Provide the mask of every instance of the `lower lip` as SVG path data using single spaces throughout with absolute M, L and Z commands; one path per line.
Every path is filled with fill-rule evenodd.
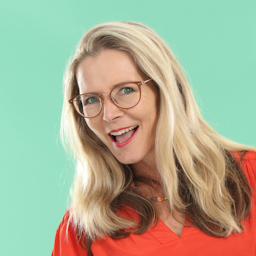
M 129 139 L 122 143 L 119 143 L 114 140 L 112 136 L 110 136 L 110 137 L 112 141 L 115 145 L 115 146 L 119 147 L 123 147 L 130 143 L 135 136 L 139 129 L 139 127 L 138 127 L 135 132 Z

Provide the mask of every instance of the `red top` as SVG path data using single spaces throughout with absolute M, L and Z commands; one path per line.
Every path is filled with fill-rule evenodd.
M 189 256 L 193 255 L 200 256 L 215 256 L 219 255 L 226 256 L 256 256 L 256 193 L 253 191 L 256 191 L 256 152 L 247 152 L 242 163 L 244 171 L 252 188 L 253 200 L 252 210 L 248 219 L 244 221 L 245 231 L 240 234 L 232 234 L 227 238 L 216 238 L 205 234 L 195 227 L 184 226 L 181 237 L 178 236 L 171 230 L 160 220 L 155 228 L 150 227 L 146 232 L 141 235 L 130 234 L 127 238 L 118 239 L 114 239 L 108 236 L 104 240 L 94 241 L 91 248 L 94 256 L 154 256 L 158 255 L 165 256 L 175 255 L 182 256 Z M 52 256 L 87 256 L 86 250 L 80 246 L 77 239 L 75 231 L 70 224 L 66 238 L 65 238 L 68 216 L 67 212 L 57 230 L 54 245 Z

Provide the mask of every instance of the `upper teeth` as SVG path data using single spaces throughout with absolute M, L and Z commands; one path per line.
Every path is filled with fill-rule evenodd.
M 123 134 L 139 126 L 136 126 L 138 125 L 130 127 L 129 128 L 123 129 L 117 132 L 115 132 L 109 133 L 114 136 L 115 136 Z

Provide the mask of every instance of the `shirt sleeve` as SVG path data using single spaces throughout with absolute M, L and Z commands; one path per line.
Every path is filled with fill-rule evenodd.
M 87 256 L 87 254 L 86 249 L 81 246 L 77 238 L 76 232 L 72 224 L 71 223 L 68 227 L 68 220 L 69 216 L 68 211 L 64 216 L 62 221 L 57 229 L 54 243 L 53 250 L 51 256 Z

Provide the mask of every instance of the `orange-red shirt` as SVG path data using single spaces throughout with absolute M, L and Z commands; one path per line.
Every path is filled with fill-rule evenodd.
M 250 215 L 244 222 L 245 230 L 242 234 L 232 234 L 226 238 L 217 238 L 207 235 L 194 227 L 184 226 L 181 237 L 178 236 L 171 230 L 160 220 L 155 228 L 150 227 L 146 232 L 141 235 L 131 234 L 126 238 L 118 239 L 114 239 L 108 236 L 104 240 L 94 241 L 91 248 L 94 256 L 168 256 L 172 255 L 185 256 L 219 256 L 256 256 L 256 168 L 256 152 L 247 152 L 242 163 L 244 171 L 253 190 L 253 203 Z M 66 231 L 68 216 L 67 212 L 57 230 L 53 249 L 52 256 L 87 256 L 86 250 L 81 247 L 77 239 L 75 230 L 70 226 L 66 237 Z

